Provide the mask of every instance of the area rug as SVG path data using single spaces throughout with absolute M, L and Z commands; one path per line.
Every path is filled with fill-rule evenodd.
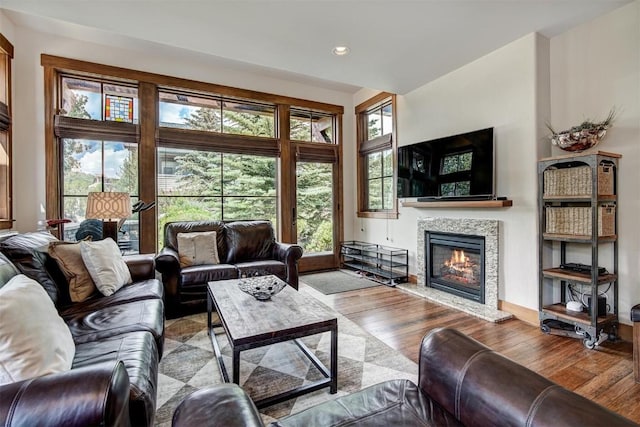
M 382 284 L 368 279 L 354 272 L 343 270 L 335 270 L 326 272 L 302 275 L 300 277 L 300 281 L 312 287 L 325 295 L 327 295 L 378 286 Z
M 332 395 L 327 388 L 261 410 L 263 421 L 267 423 L 290 414 L 298 412 L 308 407 L 389 379 L 404 378 L 417 382 L 418 368 L 416 364 L 363 330 L 338 313 L 338 393 Z M 157 426 L 170 426 L 173 413 L 180 401 L 191 392 L 222 382 L 218 367 L 206 329 L 206 312 L 177 319 L 167 320 L 165 331 L 165 350 L 159 369 L 156 421 Z M 242 386 L 254 400 L 289 388 L 320 379 L 321 375 L 293 343 L 281 343 L 241 353 L 240 380 Z M 324 333 L 302 339 L 305 343 L 325 365 L 329 366 L 329 333 Z M 217 328 L 217 336 L 221 345 L 226 367 L 231 367 L 231 352 L 223 332 Z

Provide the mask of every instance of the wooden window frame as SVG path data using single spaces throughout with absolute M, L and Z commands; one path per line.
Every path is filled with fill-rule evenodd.
M 396 95 L 386 92 L 382 92 L 355 107 L 357 140 L 357 203 L 358 209 L 357 216 L 361 218 L 371 218 L 398 219 L 398 205 L 396 184 L 397 180 L 397 139 L 396 134 L 397 120 Z M 381 152 L 389 148 L 391 152 L 393 175 L 393 190 L 392 201 L 393 205 L 391 209 L 368 210 L 368 192 L 367 155 L 376 152 Z M 368 134 L 367 113 L 376 108 L 390 102 L 392 109 L 392 130 L 390 134 L 386 134 L 368 141 Z
M 291 226 L 295 204 L 295 161 L 298 153 L 305 158 L 334 162 L 334 252 L 330 257 L 330 262 L 322 261 L 321 268 L 336 268 L 339 262 L 338 243 L 343 240 L 344 232 L 342 209 L 343 190 L 342 169 L 342 124 L 343 106 L 207 83 L 72 59 L 42 54 L 41 63 L 44 69 L 45 103 L 46 190 L 46 218 L 58 218 L 62 211 L 61 200 L 62 172 L 60 167 L 59 146 L 56 134 L 56 111 L 60 94 L 58 86 L 60 75 L 102 79 L 117 83 L 136 84 L 138 88 L 139 123 L 135 125 L 135 137 L 139 146 L 139 199 L 148 201 L 157 199 L 157 146 L 162 145 L 186 148 L 224 148 L 224 152 L 249 151 L 255 155 L 259 148 L 264 155 L 275 155 L 278 160 L 278 207 L 279 239 L 284 242 L 295 242 L 297 236 Z M 159 108 L 158 92 L 163 90 L 175 90 L 187 92 L 212 94 L 241 100 L 272 104 L 276 106 L 276 138 L 270 138 L 160 127 L 158 122 Z M 334 115 L 334 144 L 309 143 L 320 147 L 307 147 L 307 143 L 289 140 L 289 109 L 293 106 Z M 157 229 L 156 208 L 140 213 L 140 253 L 156 253 Z M 99 130 L 108 134 L 123 132 L 133 135 L 134 128 L 116 128 L 110 123 Z M 250 144 L 245 148 L 230 149 L 241 139 Z M 57 118 L 58 128 L 62 129 L 70 120 Z
M 0 94 L 4 101 L 0 100 L 0 132 L 4 140 L 5 145 L 4 149 L 6 156 L 6 164 L 0 166 L 4 166 L 0 176 L 0 230 L 12 229 L 14 220 L 13 218 L 12 175 L 13 164 L 12 157 L 12 93 L 12 60 L 14 56 L 14 47 L 4 35 L 0 32 L 0 67 L 4 77 L 0 83 Z

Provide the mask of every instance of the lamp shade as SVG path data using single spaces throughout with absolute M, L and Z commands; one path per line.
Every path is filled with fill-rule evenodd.
M 86 218 L 89 219 L 115 220 L 130 217 L 132 211 L 129 193 L 119 192 L 90 192 L 88 195 L 86 213 Z

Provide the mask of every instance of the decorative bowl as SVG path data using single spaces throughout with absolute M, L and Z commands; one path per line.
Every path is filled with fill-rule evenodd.
M 597 126 L 597 127 L 571 132 L 566 132 L 554 134 L 551 138 L 552 144 L 566 151 L 575 152 L 580 152 L 596 146 L 606 134 L 608 126 Z
M 274 276 L 258 276 L 256 277 L 244 278 L 240 280 L 239 287 L 242 291 L 252 296 L 258 300 L 264 301 L 269 300 L 272 296 L 277 294 L 286 286 L 286 282 L 283 281 Z

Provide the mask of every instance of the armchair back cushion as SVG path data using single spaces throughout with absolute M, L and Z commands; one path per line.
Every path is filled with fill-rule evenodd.
M 178 233 L 184 233 L 203 232 L 212 231 L 216 231 L 216 239 L 218 256 L 221 261 L 226 259 L 227 253 L 225 242 L 225 229 L 224 222 L 220 221 L 182 221 L 178 222 L 173 222 L 165 224 L 164 235 L 164 247 L 169 248 L 179 254 L 179 250 Z
M 258 260 L 269 259 L 273 257 L 273 246 L 275 243 L 275 236 L 273 228 L 269 221 L 236 221 L 226 224 L 226 245 L 228 249 L 227 259 L 227 263 L 233 264 L 249 260 Z

